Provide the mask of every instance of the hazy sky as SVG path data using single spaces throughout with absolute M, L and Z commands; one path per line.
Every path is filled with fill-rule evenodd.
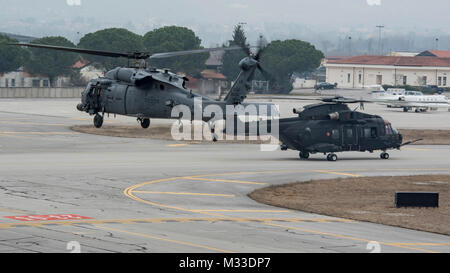
M 386 25 L 385 34 L 405 33 L 450 34 L 450 0 L 275 0 L 167 0 L 163 1 L 147 0 L 32 0 L 0 0 L 0 31 L 34 36 L 63 35 L 75 41 L 86 33 L 107 27 L 125 27 L 141 35 L 154 28 L 166 25 L 183 25 L 194 29 L 203 41 L 204 45 L 209 46 L 215 43 L 219 44 L 229 39 L 234 25 L 244 21 L 250 39 L 262 32 L 270 40 L 289 37 L 306 39 L 313 34 L 318 35 L 344 35 L 377 36 L 375 25 Z

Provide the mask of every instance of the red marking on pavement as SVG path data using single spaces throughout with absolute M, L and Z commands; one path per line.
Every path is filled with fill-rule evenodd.
M 54 214 L 50 215 L 37 215 L 17 216 L 3 216 L 6 218 L 22 221 L 42 221 L 61 220 L 76 220 L 89 219 L 93 219 L 93 218 L 82 216 L 70 214 Z

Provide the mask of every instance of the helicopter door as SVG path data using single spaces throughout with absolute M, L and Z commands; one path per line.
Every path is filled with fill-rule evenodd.
M 343 139 L 343 148 L 346 150 L 358 150 L 358 141 L 357 128 L 352 126 L 343 126 L 343 131 L 342 135 Z
M 85 99 L 86 99 L 86 104 L 90 114 L 95 114 L 101 111 L 101 97 L 102 91 L 101 86 L 97 85 L 91 85 L 88 91 L 87 91 Z
M 110 113 L 120 114 L 125 115 L 126 113 L 125 104 L 125 100 L 126 94 L 128 87 L 127 85 L 117 84 L 109 89 L 108 88 L 106 111 Z

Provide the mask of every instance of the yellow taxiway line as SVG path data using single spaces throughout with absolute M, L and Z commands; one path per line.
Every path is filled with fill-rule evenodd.
M 326 232 L 317 231 L 315 230 L 302 228 L 283 225 L 271 223 L 263 223 L 266 225 L 277 227 L 285 229 L 291 229 L 309 233 L 317 234 L 322 235 L 349 240 L 366 242 L 367 243 L 375 241 L 376 240 L 370 240 L 356 237 L 337 234 Z M 395 247 L 408 249 L 417 251 L 421 252 L 434 253 L 438 253 L 438 252 L 426 249 L 417 248 L 411 247 L 408 246 L 403 244 L 393 243 L 377 242 L 381 245 L 391 246 Z
M 176 240 L 170 239 L 165 238 L 152 235 L 145 234 L 127 231 L 103 226 L 98 226 L 97 224 L 97 228 L 109 231 L 118 232 L 126 234 L 145 238 L 164 241 L 173 243 L 186 246 L 198 248 L 205 249 L 216 252 L 229 253 L 234 253 L 233 251 L 225 250 L 211 247 L 197 244 L 193 243 Z
M 81 133 L 71 132 L 46 132 L 28 131 L 0 131 L 0 134 L 11 135 L 19 134 L 20 135 L 24 134 L 27 135 L 78 135 Z
M 182 192 L 168 192 L 150 191 L 133 191 L 133 193 L 155 194 L 160 194 L 177 195 L 181 195 L 200 196 L 208 196 L 227 197 L 235 197 L 235 195 L 233 194 L 220 194 L 204 193 L 200 193 Z
M 185 143 L 183 144 L 172 144 L 166 145 L 169 147 L 182 147 L 190 145 Z
M 338 172 L 334 171 L 322 170 L 314 170 L 314 172 L 319 173 L 333 174 L 338 175 L 344 176 L 357 177 L 363 177 L 363 175 L 354 174 L 350 173 Z
M 48 225 L 65 226 L 73 226 L 83 224 L 97 225 L 104 224 L 134 224 L 145 223 L 149 224 L 162 223 L 171 223 L 208 222 L 218 222 L 222 221 L 233 222 L 300 222 L 335 223 L 337 222 L 342 223 L 353 223 L 354 221 L 345 219 L 335 218 L 291 218 L 283 217 L 279 218 L 251 217 L 248 218 L 244 217 L 209 217 L 173 218 L 153 218 L 131 219 L 111 219 L 97 220 L 93 219 L 75 220 L 32 221 L 23 221 L 0 223 L 0 229 L 5 229 L 25 227 L 40 227 Z
M 224 209 L 195 209 L 190 211 L 195 212 L 238 212 L 243 213 L 247 212 L 264 213 L 288 213 L 292 211 L 286 210 L 244 210 Z
M 202 178 L 194 176 L 195 177 L 180 177 L 180 179 L 192 180 L 197 181 L 204 181 L 219 182 L 230 183 L 247 184 L 262 185 L 266 185 L 267 183 L 255 182 L 236 180 L 217 179 L 214 179 Z

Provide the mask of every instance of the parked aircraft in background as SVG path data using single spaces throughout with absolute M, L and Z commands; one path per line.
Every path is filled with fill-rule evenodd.
M 450 109 L 450 100 L 446 96 L 442 95 L 425 95 L 421 92 L 417 91 L 407 91 L 403 89 L 389 89 L 386 91 L 372 91 L 371 95 L 372 95 L 371 101 L 391 107 L 396 108 L 403 108 L 404 112 L 415 109 L 415 112 L 425 112 L 429 110 L 436 110 L 439 108 L 443 108 Z

